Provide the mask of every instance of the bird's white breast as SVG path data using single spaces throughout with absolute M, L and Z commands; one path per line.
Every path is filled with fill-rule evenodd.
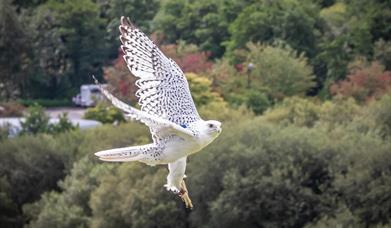
M 161 160 L 164 163 L 168 163 L 173 162 L 183 157 L 197 152 L 204 148 L 206 146 L 213 141 L 213 139 L 209 139 L 205 137 L 197 137 L 197 136 L 189 140 L 188 138 L 187 140 L 179 137 L 174 137 L 169 140 L 166 142 L 166 146 L 164 150 L 163 156 Z

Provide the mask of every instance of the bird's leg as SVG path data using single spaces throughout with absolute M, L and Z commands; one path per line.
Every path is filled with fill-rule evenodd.
M 186 208 L 192 209 L 193 207 L 193 205 L 188 193 L 188 191 L 184 180 L 182 180 L 181 185 L 181 189 L 179 195 L 184 203 L 185 203 Z

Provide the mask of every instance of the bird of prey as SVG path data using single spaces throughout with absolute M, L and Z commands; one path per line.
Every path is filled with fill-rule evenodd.
M 193 207 L 184 181 L 187 157 L 199 151 L 216 139 L 221 132 L 221 122 L 214 120 L 203 121 L 199 115 L 192 99 L 188 83 L 180 67 L 171 59 L 165 56 L 153 42 L 142 32 L 130 22 L 129 18 L 121 17 L 120 32 L 121 48 L 124 54 L 124 59 L 131 73 L 139 79 L 135 83 L 139 89 L 136 93 L 141 110 L 135 108 L 119 100 L 102 86 L 99 87 L 101 91 L 115 107 L 123 111 L 127 118 L 140 121 L 149 127 L 152 137 L 152 143 L 145 145 L 111 149 L 94 153 L 102 161 L 123 162 L 138 161 L 152 166 L 163 164 L 168 164 L 169 173 L 167 179 L 166 189 L 179 195 L 185 203 L 186 207 L 191 208 Z

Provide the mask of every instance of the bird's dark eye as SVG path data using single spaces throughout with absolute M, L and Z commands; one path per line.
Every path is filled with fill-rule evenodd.
M 210 128 L 213 128 L 213 124 L 208 124 L 209 129 Z

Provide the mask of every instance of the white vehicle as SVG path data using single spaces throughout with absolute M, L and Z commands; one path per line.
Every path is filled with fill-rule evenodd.
M 94 106 L 96 105 L 97 101 L 102 100 L 103 98 L 103 96 L 100 91 L 98 86 L 94 84 L 88 84 L 86 85 L 82 85 L 80 89 L 80 93 L 76 95 L 76 96 L 72 98 L 73 103 L 77 106 L 87 107 Z

